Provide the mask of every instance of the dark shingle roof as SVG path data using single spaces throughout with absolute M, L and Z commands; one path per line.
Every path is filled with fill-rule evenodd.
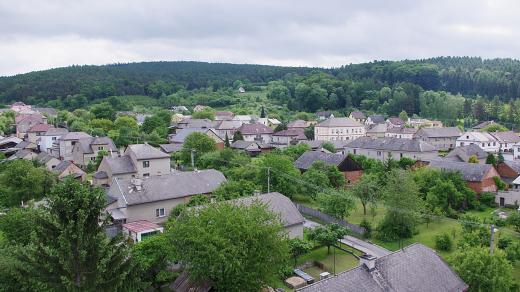
M 160 145 L 159 145 L 162 151 L 169 154 L 172 153 L 177 152 L 181 150 L 183 145 L 181 144 L 162 144 Z
M 69 131 L 67 129 L 63 128 L 49 128 L 44 135 L 47 136 L 57 136 L 67 134 Z
M 99 179 L 103 179 L 108 178 L 108 174 L 104 171 L 98 171 L 93 174 L 93 178 Z
M 306 140 L 307 138 L 304 133 L 304 130 L 300 128 L 291 128 L 293 129 L 288 129 L 277 132 L 272 135 L 275 136 L 282 136 L 293 137 L 299 140 Z
M 458 137 L 462 135 L 462 134 L 461 130 L 457 127 L 449 127 L 435 128 L 431 127 L 433 128 L 424 128 L 420 129 L 417 133 L 417 135 L 423 135 L 430 138 L 451 137 Z
M 518 161 L 512 161 L 506 160 L 502 163 L 504 163 L 511 168 L 511 169 L 520 174 L 520 162 Z
M 91 137 L 90 135 L 84 132 L 70 132 L 65 134 L 60 137 L 60 140 L 79 140 L 79 139 Z
M 94 151 L 92 147 L 94 145 L 108 145 L 109 150 L 108 148 L 107 150 L 108 152 L 113 151 L 117 151 L 117 148 L 111 138 L 107 137 L 85 137 L 87 138 L 82 138 L 78 140 L 79 146 L 82 148 L 84 153 L 94 153 Z
M 190 172 L 175 172 L 159 176 L 152 176 L 142 180 L 142 188 L 138 191 L 133 187 L 131 179 L 119 179 L 115 178 L 108 192 L 109 196 L 116 197 L 123 196 L 128 205 L 140 204 L 177 198 L 181 198 L 199 194 L 211 193 L 223 183 L 227 180 L 222 173 L 216 170 L 210 169 Z
M 515 143 L 520 142 L 520 136 L 519 136 L 515 133 L 512 131 L 507 131 L 503 132 L 490 132 L 489 134 L 496 138 L 499 142 L 504 143 Z
M 287 124 L 287 127 L 290 128 L 306 128 L 308 127 L 308 123 L 306 121 L 302 120 L 296 120 Z
M 404 125 L 405 123 L 404 121 L 397 117 L 391 117 L 389 118 L 388 119 L 388 120 L 391 124 L 396 125 Z
M 351 111 L 351 116 L 356 119 L 364 119 L 366 118 L 364 114 L 360 111 L 353 111 L 352 113 Z
M 374 123 L 383 123 L 385 122 L 385 118 L 381 115 L 371 115 L 373 116 L 369 116 L 370 120 Z
M 391 137 L 381 138 L 361 137 L 347 143 L 344 147 L 349 148 L 371 149 L 380 150 L 400 151 L 415 152 L 428 152 L 435 151 L 435 147 L 430 144 L 423 141 L 408 139 L 395 138 Z
M 430 161 L 429 166 L 446 171 L 451 171 L 460 172 L 464 180 L 467 181 L 479 182 L 483 180 L 484 176 L 494 167 L 488 164 L 481 164 L 462 162 L 447 161 L 446 159 L 438 159 Z
M 272 134 L 274 131 L 270 128 L 262 124 L 257 123 L 255 124 L 244 124 L 238 129 L 242 134 L 247 135 L 267 134 Z
M 184 143 L 185 139 L 191 134 L 196 132 L 199 133 L 207 134 L 208 132 L 213 131 L 213 130 L 206 128 L 186 128 L 177 130 L 176 135 L 171 135 L 169 139 L 171 143 Z M 213 132 L 215 135 L 217 134 Z
M 145 159 L 170 158 L 169 157 L 169 155 L 148 144 L 130 144 L 132 145 L 128 145 L 128 146 L 136 156 L 138 160 Z
M 280 218 L 285 227 L 291 226 L 297 224 L 303 223 L 305 220 L 296 207 L 289 198 L 277 192 L 268 193 L 255 196 L 245 197 L 229 201 L 227 201 L 236 204 L 251 205 L 253 202 L 258 201 L 262 203 L 267 205 L 267 209 L 273 213 L 280 215 Z
M 107 163 L 111 170 L 113 174 L 117 175 L 118 174 L 132 173 L 137 172 L 137 171 L 136 167 L 132 161 L 132 159 L 127 155 L 123 155 L 125 156 L 117 157 L 112 157 L 106 156 L 102 159 Z
M 375 260 L 375 272 L 370 272 L 365 265 L 361 265 L 355 268 L 351 269 L 297 290 L 299 292 L 349 292 L 351 291 L 362 292 L 395 291 L 449 292 L 462 291 L 468 290 L 468 286 L 435 251 L 421 244 L 416 243 L 385 256 L 379 258 Z
M 402 134 L 415 134 L 418 130 L 415 128 L 398 127 L 394 127 L 394 128 L 387 129 L 387 133 Z
M 252 144 L 259 144 L 256 142 L 252 141 L 236 140 L 238 141 L 234 141 L 231 145 L 232 148 L 238 149 L 242 149 L 242 150 L 248 147 Z
M 53 167 L 53 171 L 59 173 L 57 174 L 61 173 L 67 169 L 72 163 L 71 161 L 61 161 L 54 169 Z
M 58 159 L 45 152 L 42 152 L 38 154 L 37 159 L 39 162 L 44 164 L 51 160 L 52 159 Z
M 337 166 L 343 162 L 346 158 L 346 155 L 330 153 L 327 153 L 319 151 L 307 151 L 300 156 L 294 163 L 295 167 L 299 169 L 303 169 L 306 170 L 310 168 L 312 164 L 316 161 L 321 161 L 329 165 Z
M 484 159 L 489 155 L 479 146 L 475 144 L 470 144 L 470 145 L 459 147 L 457 147 L 445 156 L 446 159 L 456 161 L 468 162 L 469 158 L 474 155 L 479 159 Z
M 495 122 L 493 121 L 484 121 L 473 127 L 473 129 L 482 129 L 490 125 L 495 124 Z

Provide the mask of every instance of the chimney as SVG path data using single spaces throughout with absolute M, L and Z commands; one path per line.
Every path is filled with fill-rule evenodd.
M 360 261 L 360 265 L 365 265 L 368 270 L 368 271 L 372 271 L 375 269 L 376 259 L 378 259 L 374 256 L 367 254 L 363 254 L 363 255 L 359 257 Z

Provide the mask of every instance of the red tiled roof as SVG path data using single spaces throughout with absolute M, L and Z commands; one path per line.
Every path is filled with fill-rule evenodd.
M 159 230 L 161 227 L 157 224 L 150 222 L 146 220 L 138 220 L 140 221 L 136 221 L 128 223 L 123 224 L 123 228 L 135 233 L 140 233 L 146 231 L 155 230 Z
M 49 124 L 44 124 L 40 123 L 33 126 L 27 131 L 30 132 L 45 132 L 49 130 L 51 128 L 53 128 L 53 126 Z

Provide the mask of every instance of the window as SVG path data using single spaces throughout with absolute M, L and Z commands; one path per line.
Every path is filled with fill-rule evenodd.
M 353 153 L 356 154 L 356 149 L 355 150 L 354 148 Z
M 400 153 L 400 158 L 402 158 L 403 157 L 403 153 Z
M 160 209 L 156 209 L 156 217 L 164 217 L 165 215 L 165 209 L 163 208 L 158 208 Z
M 482 143 L 482 147 L 485 147 L 485 143 Z
M 104 148 L 103 146 L 98 146 L 98 150 L 100 151 L 105 149 Z
M 150 162 L 148 161 L 143 161 L 143 168 L 148 168 L 150 164 Z
M 144 172 L 143 177 L 150 177 L 150 174 L 149 173 L 145 173 Z
M 381 151 L 377 151 L 377 156 L 381 156 Z
M 90 157 L 90 161 L 95 161 L 96 159 L 96 157 Z
M 57 138 L 58 137 L 52 137 L 52 139 L 54 142 Z

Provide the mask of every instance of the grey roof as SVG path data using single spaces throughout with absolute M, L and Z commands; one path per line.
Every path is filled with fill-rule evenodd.
M 437 128 L 433 127 L 431 128 L 421 128 L 416 134 L 417 136 L 421 135 L 422 136 L 423 135 L 430 138 L 451 137 L 455 137 L 457 138 L 462 135 L 462 134 L 461 130 L 457 127 L 447 127 Z
M 183 145 L 181 144 L 162 144 L 160 145 L 159 145 L 162 151 L 169 154 L 172 153 L 177 152 L 181 150 Z
M 402 134 L 414 134 L 419 130 L 415 128 L 397 127 L 392 127 L 394 128 L 387 129 L 387 133 Z
M 252 144 L 257 144 L 258 146 L 258 143 L 254 141 L 251 141 L 237 140 L 238 141 L 234 141 L 231 145 L 232 148 L 238 149 L 242 149 L 242 150 L 247 148 L 248 147 Z M 260 152 L 260 149 L 259 150 Z
M 270 128 L 262 124 L 258 123 L 254 124 L 244 124 L 238 129 L 242 134 L 247 135 L 266 134 L 272 134 L 274 131 Z
M 445 159 L 438 159 L 430 161 L 429 166 L 435 168 L 440 169 L 444 171 L 449 171 L 460 172 L 464 180 L 467 181 L 479 182 L 482 181 L 486 174 L 493 169 L 493 166 L 488 164 L 482 164 L 462 162 L 449 161 Z
M 159 201 L 186 197 L 201 194 L 211 193 L 223 183 L 227 180 L 222 173 L 216 170 L 210 169 L 190 172 L 175 172 L 159 176 L 152 176 L 143 180 L 141 190 L 136 190 L 132 183 L 132 179 L 121 179 L 115 178 L 108 192 L 111 197 L 123 197 L 127 205 L 141 204 Z
M 308 123 L 306 121 L 299 119 L 301 120 L 296 120 L 291 122 L 287 124 L 287 128 L 306 128 L 308 127 Z
M 47 130 L 47 132 L 43 135 L 48 136 L 58 136 L 66 134 L 69 132 L 68 129 L 64 128 L 51 128 Z
M 381 138 L 361 137 L 347 143 L 344 147 L 349 148 L 371 149 L 380 150 L 399 151 L 416 152 L 431 152 L 435 151 L 435 147 L 430 144 L 423 141 L 390 137 Z
M 103 179 L 108 178 L 108 174 L 104 171 L 98 171 L 93 174 L 93 178 L 99 179 Z
M 520 161 L 513 161 L 505 160 L 503 163 L 510 167 L 511 169 L 515 171 L 515 172 L 520 174 Z
M 15 148 L 25 149 L 26 148 L 35 148 L 38 146 L 34 143 L 29 141 L 23 140 L 25 141 L 22 141 L 15 146 Z
M 294 137 L 299 140 L 307 140 L 307 138 L 304 133 L 304 130 L 300 128 L 290 128 L 292 129 L 288 129 L 277 132 L 272 135 L 275 136 L 279 136 Z
M 353 118 L 358 119 L 364 119 L 367 117 L 360 111 L 354 111 L 349 114 L 353 116 Z
M 304 140 L 299 142 L 299 143 L 303 143 L 309 145 L 310 148 L 313 149 L 317 149 L 322 147 L 322 145 L 327 141 L 317 140 Z
M 379 123 L 375 124 L 370 127 L 366 131 L 367 134 L 374 133 L 386 133 L 387 129 L 387 125 L 384 123 Z
M 114 157 L 106 156 L 102 159 L 106 162 L 110 168 L 113 174 L 117 175 L 118 174 L 132 173 L 137 172 L 137 169 L 129 155 L 124 155 L 120 157 Z
M 482 129 L 490 125 L 495 124 L 495 122 L 493 121 L 485 121 L 483 122 L 482 122 L 473 127 L 473 129 Z
M 38 154 L 37 159 L 39 162 L 44 164 L 51 160 L 52 159 L 58 159 L 53 156 L 45 152 L 42 152 Z
M 82 147 L 84 153 L 94 153 L 94 151 L 92 147 L 94 145 L 108 145 L 109 149 L 106 150 L 111 151 L 117 151 L 117 148 L 111 138 L 107 137 L 85 137 L 87 138 L 82 138 L 78 140 L 79 146 Z
M 404 125 L 405 123 L 404 121 L 397 117 L 390 117 L 389 119 L 388 117 L 388 122 L 392 123 L 390 124 L 399 125 Z
M 43 114 L 47 114 L 51 116 L 56 116 L 58 114 L 57 110 L 53 108 L 49 108 L 41 107 L 40 108 L 36 107 L 37 108 L 32 108 L 34 111 L 39 112 Z
M 373 116 L 369 116 L 370 120 L 374 123 L 384 123 L 385 121 L 385 120 L 384 116 L 380 115 L 371 115 Z
M 31 155 L 33 152 L 29 150 L 23 149 L 19 149 L 21 150 L 16 151 L 14 155 L 9 158 L 9 160 L 13 160 L 17 158 L 22 159 L 29 155 Z
M 317 124 L 316 127 L 362 127 L 362 125 L 358 122 L 352 119 L 348 118 L 331 118 L 326 120 L 325 120 Z
M 512 131 L 507 131 L 503 132 L 489 132 L 489 134 L 496 138 L 499 142 L 504 143 L 515 143 L 520 142 L 520 136 L 519 136 L 515 133 Z
M 68 132 L 60 137 L 59 139 L 62 140 L 79 140 L 79 139 L 91 137 L 90 135 L 84 132 Z
M 243 123 L 242 121 L 232 120 L 223 120 L 216 128 L 216 129 L 221 130 L 232 130 L 237 129 L 241 127 Z
M 61 161 L 56 167 L 51 170 L 59 174 L 65 171 L 69 166 L 73 164 L 71 161 Z M 76 176 L 80 174 L 82 174 L 83 171 L 82 170 L 78 168 L 79 170 L 80 171 L 76 173 Z
M 299 292 L 347 292 L 351 291 L 362 292 L 395 291 L 446 292 L 464 291 L 468 289 L 468 286 L 435 251 L 421 244 L 417 243 L 385 256 L 379 258 L 375 260 L 375 271 L 371 272 L 363 265 L 354 268 L 343 272 L 324 280 L 322 280 L 297 290 Z
M 167 154 L 148 144 L 130 144 L 132 145 L 127 145 L 136 156 L 138 160 L 145 159 L 169 158 L 170 156 Z
M 475 144 L 471 144 L 466 146 L 457 147 L 450 152 L 445 156 L 445 159 L 456 161 L 468 162 L 469 158 L 474 155 L 479 159 L 485 159 L 488 155 L 488 153 L 484 151 L 481 147 Z
M 171 135 L 169 138 L 170 142 L 175 143 L 184 143 L 185 139 L 191 134 L 196 132 L 206 134 L 210 131 L 214 131 L 213 130 L 206 128 L 184 128 L 177 130 L 177 131 L 175 135 Z M 216 135 L 215 131 L 213 133 Z
M 289 198 L 277 192 L 268 193 L 255 196 L 245 197 L 233 200 L 226 201 L 235 204 L 250 205 L 257 201 L 267 205 L 267 209 L 271 212 L 279 215 L 281 220 L 285 227 L 291 226 L 303 223 L 305 220 L 296 207 Z
M 312 164 L 316 161 L 322 161 L 327 164 L 337 166 L 345 160 L 347 156 L 341 154 L 327 153 L 319 151 L 307 151 L 300 156 L 294 163 L 295 167 L 299 169 L 304 169 L 306 170 L 310 168 Z
M 220 121 L 214 121 L 207 119 L 187 119 L 179 123 L 179 128 L 216 128 L 220 123 Z

